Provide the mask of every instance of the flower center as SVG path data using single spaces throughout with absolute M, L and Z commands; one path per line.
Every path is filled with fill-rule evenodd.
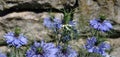
M 97 42 L 96 41 L 95 46 L 98 46 L 99 44 L 99 42 Z
M 39 48 L 37 48 L 37 53 L 42 55 L 44 51 L 43 50 L 41 47 Z

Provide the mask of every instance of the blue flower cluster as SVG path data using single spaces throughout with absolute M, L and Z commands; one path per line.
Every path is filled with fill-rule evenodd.
M 43 25 L 50 29 L 61 29 L 63 25 L 63 24 L 62 20 L 58 18 L 54 18 L 53 20 L 49 17 L 48 17 L 44 18 L 44 20 Z M 69 25 L 71 26 L 75 26 L 76 22 L 74 21 L 69 21 Z
M 26 57 L 77 57 L 77 55 L 76 51 L 74 51 L 71 47 L 67 47 L 64 51 L 63 47 L 60 46 L 56 48 L 53 43 L 46 43 L 43 41 L 42 40 L 39 44 L 39 42 L 35 42 L 33 46 L 31 46 L 31 47 L 26 53 Z
M 55 32 L 56 34 L 58 34 L 62 36 L 60 37 L 61 39 L 60 39 L 60 42 L 64 42 L 64 43 L 67 42 L 72 39 L 71 38 L 73 39 L 74 38 L 76 37 L 77 34 L 77 31 L 75 27 L 76 26 L 76 21 L 73 21 L 73 20 L 68 20 L 68 23 L 64 24 L 63 20 L 61 20 L 60 18 L 54 18 L 54 19 L 51 19 L 50 17 L 46 17 L 46 18 L 44 18 L 44 21 L 43 24 L 46 27 L 53 30 L 54 33 Z M 74 34 L 76 34 L 75 36 Z M 71 36 L 73 36 L 71 37 Z M 72 37 L 74 37 L 72 38 Z M 56 32 L 57 32 L 57 33 Z M 73 34 L 72 33 L 73 33 Z
M 108 57 L 110 56 L 106 53 L 107 52 L 105 51 L 110 49 L 110 45 L 109 44 L 105 42 L 99 43 L 97 43 L 97 39 L 94 37 L 90 37 L 92 38 L 88 38 L 85 46 L 85 50 L 86 48 L 88 52 L 101 54 L 103 57 Z
M 28 57 L 78 57 L 79 54 L 69 46 L 69 40 L 73 40 L 75 38 L 77 31 L 75 28 L 76 22 L 74 21 L 66 20 L 69 22 L 63 23 L 63 20 L 62 20 L 58 18 L 51 19 L 52 18 L 48 17 L 44 18 L 44 20 L 43 25 L 49 29 L 51 29 L 55 31 L 56 32 L 60 32 L 58 36 L 58 33 L 55 34 L 55 37 L 57 34 L 57 37 L 53 39 L 60 38 L 56 40 L 59 40 L 58 41 L 58 42 L 56 41 L 56 45 L 55 47 L 54 43 L 47 43 L 43 41 L 39 42 L 35 41 L 33 45 L 27 50 L 25 56 Z M 99 39 L 95 37 L 90 37 L 92 38 L 88 38 L 84 47 L 88 52 L 92 53 L 96 53 L 102 55 L 104 57 L 110 57 L 106 51 L 106 50 L 110 50 L 110 44 L 104 41 L 102 42 L 97 41 L 99 40 Z M 9 32 L 6 34 L 4 36 L 6 43 L 10 46 L 15 46 L 16 48 L 20 48 L 22 46 L 27 44 L 28 42 L 27 37 L 26 37 L 22 34 L 20 34 L 20 30 L 18 29 L 16 29 L 15 32 Z M 92 19 L 94 20 L 90 20 L 90 26 L 95 29 L 98 30 L 103 31 L 101 32 L 111 31 L 109 30 L 113 28 L 110 22 L 111 21 L 98 19 Z M 0 57 L 6 57 L 6 55 L 1 53 L 0 52 Z M 61 30 L 59 31 L 56 30 Z M 61 44 L 63 45 L 60 45 Z
M 92 19 L 94 20 L 90 20 L 90 24 L 92 28 L 93 27 L 95 29 L 99 30 L 103 32 L 109 31 L 111 31 L 109 30 L 113 28 L 110 22 L 111 21 L 98 19 Z
M 8 32 L 8 33 L 4 35 L 4 37 L 8 45 L 9 43 L 10 47 L 12 45 L 16 47 L 17 48 L 21 47 L 22 45 L 26 45 L 27 43 L 27 38 L 22 34 L 18 35 L 20 36 L 14 36 L 16 35 L 12 32 Z
M 26 57 L 56 57 L 56 55 L 55 55 L 58 50 L 57 47 L 56 49 L 53 43 L 46 43 L 43 41 L 42 40 L 39 44 L 39 42 L 35 42 L 33 46 L 31 46 L 31 47 L 26 53 Z

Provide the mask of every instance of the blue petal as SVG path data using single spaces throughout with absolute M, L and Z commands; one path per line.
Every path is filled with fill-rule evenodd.
M 103 23 L 109 28 L 112 29 L 113 27 L 111 23 L 108 21 L 106 19 Z
M 100 26 L 100 30 L 104 32 L 105 31 L 109 31 L 110 29 L 106 26 L 103 24 Z
M 43 25 L 50 29 L 54 28 L 53 27 L 53 23 L 50 19 L 49 17 L 45 18 L 44 19 Z
M 97 30 L 99 30 L 103 32 L 109 31 L 109 30 L 113 28 L 111 24 L 108 20 L 104 20 L 103 22 L 99 22 L 102 20 L 98 19 L 92 19 L 94 20 L 90 20 L 90 23 L 91 27 L 92 27 Z
M 92 47 L 86 50 L 89 52 L 93 52 L 94 48 L 95 47 Z
M 99 48 L 98 47 L 94 47 L 93 50 L 94 53 L 100 53 Z
M 17 37 L 15 37 L 13 32 L 8 32 L 4 37 L 8 45 L 12 45 L 18 48 L 23 45 L 27 44 L 27 40 L 24 36 L 24 35 L 21 34 Z
M 19 40 L 22 45 L 27 44 L 27 38 L 25 37 L 21 34 L 21 36 L 20 34 L 18 38 Z
M 54 28 L 61 29 L 62 25 L 62 20 L 58 18 L 55 18 L 54 21 Z
M 6 54 L 0 53 L 0 57 L 7 57 Z
M 103 42 L 99 45 L 99 48 L 106 50 L 110 49 L 110 44 Z
M 8 32 L 8 33 L 4 35 L 4 37 L 8 44 L 12 42 L 13 40 L 14 42 L 14 37 L 15 39 L 13 32 Z

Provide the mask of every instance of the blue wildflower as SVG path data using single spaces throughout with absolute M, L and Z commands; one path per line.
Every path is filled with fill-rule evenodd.
M 8 32 L 8 33 L 4 35 L 4 37 L 8 45 L 9 43 L 10 47 L 12 45 L 16 47 L 17 48 L 21 47 L 23 45 L 27 44 L 27 38 L 22 34 L 17 35 L 19 36 L 15 36 L 15 33 L 11 32 Z
M 47 17 L 45 18 L 44 19 L 43 25 L 50 29 L 61 29 L 63 25 L 62 21 L 64 21 L 58 18 L 54 18 L 53 21 L 49 18 L 51 17 Z M 75 26 L 76 24 L 76 22 L 74 21 L 69 21 L 69 25 L 71 26 Z
M 57 57 L 77 57 L 77 52 L 70 47 L 71 46 L 66 47 L 58 46 L 58 50 L 59 49 L 57 53 L 56 54 Z
M 62 21 L 58 18 L 54 18 L 53 21 L 49 18 L 51 17 L 46 17 L 48 18 L 44 18 L 44 22 L 43 25 L 50 29 L 60 29 L 62 26 Z
M 26 57 L 56 57 L 56 55 L 55 55 L 58 50 L 57 47 L 56 49 L 53 43 L 46 43 L 43 41 L 40 42 L 42 43 L 35 42 L 33 46 L 31 46 L 31 47 L 26 53 Z
M 90 24 L 92 28 L 93 26 L 93 28 L 104 32 L 107 31 L 108 31 L 113 28 L 110 22 L 111 21 L 106 20 L 94 19 L 92 20 L 90 20 Z
M 6 54 L 0 53 L 0 57 L 7 57 Z
M 88 51 L 89 52 L 93 52 L 93 48 L 96 42 L 96 38 L 94 37 L 90 38 L 88 38 L 86 43 L 85 47 Z
M 87 43 L 86 41 L 85 50 L 86 48 L 88 52 L 101 54 L 101 55 L 105 57 L 110 56 L 106 53 L 107 52 L 105 51 L 110 49 L 110 45 L 109 44 L 105 42 L 99 43 L 97 43 L 97 41 L 95 37 L 91 37 L 93 38 L 88 38 Z

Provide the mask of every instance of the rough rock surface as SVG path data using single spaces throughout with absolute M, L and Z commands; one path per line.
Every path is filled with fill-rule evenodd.
M 114 49 L 114 50 L 111 54 L 112 57 L 120 57 L 120 51 L 119 53 L 120 49 L 120 48 L 118 48 Z
M 36 8 L 37 9 L 37 8 L 43 8 L 44 10 L 45 8 L 56 8 L 56 9 L 61 9 L 65 7 L 67 7 L 65 5 L 72 6 L 73 7 L 76 4 L 76 0 L 0 0 L 0 10 L 8 9 L 12 7 L 15 7 L 15 6 L 20 6 L 21 8 L 31 8 L 32 9 L 32 8 Z M 37 6 L 37 7 L 34 7 L 34 6 Z M 21 5 L 21 6 L 20 5 Z M 24 6 L 23 5 L 24 5 Z M 23 7 L 22 7 L 23 6 Z M 32 6 L 32 7 L 31 7 Z
M 120 0 L 0 0 L 0 39 L 4 40 L 3 39 L 3 35 L 6 33 L 4 32 L 13 31 L 15 26 L 20 26 L 22 30 L 23 34 L 24 32 L 27 37 L 28 35 L 28 38 L 33 39 L 35 38 L 40 39 L 46 38 L 48 40 L 49 37 L 47 35 L 47 30 L 45 30 L 46 28 L 42 25 L 43 19 L 44 17 L 49 16 L 50 16 L 50 14 L 54 15 L 54 16 L 62 19 L 63 17 L 63 13 L 59 10 L 64 9 L 74 9 L 73 19 L 78 21 L 80 23 L 79 28 L 81 28 L 80 32 L 81 31 L 86 31 L 90 29 L 87 27 L 83 27 L 84 25 L 88 25 L 89 20 L 97 17 L 101 14 L 105 14 L 107 17 L 107 19 L 111 20 L 115 31 L 117 31 L 113 34 L 112 35 L 110 40 L 112 47 L 113 45 L 115 49 L 114 50 L 111 54 L 115 56 L 115 57 L 119 57 L 119 50 L 120 51 L 118 47 L 120 47 L 120 42 L 119 44 L 120 38 L 119 40 L 120 36 Z M 117 53 L 114 52 L 118 51 Z M 117 51 L 116 49 L 117 47 Z

